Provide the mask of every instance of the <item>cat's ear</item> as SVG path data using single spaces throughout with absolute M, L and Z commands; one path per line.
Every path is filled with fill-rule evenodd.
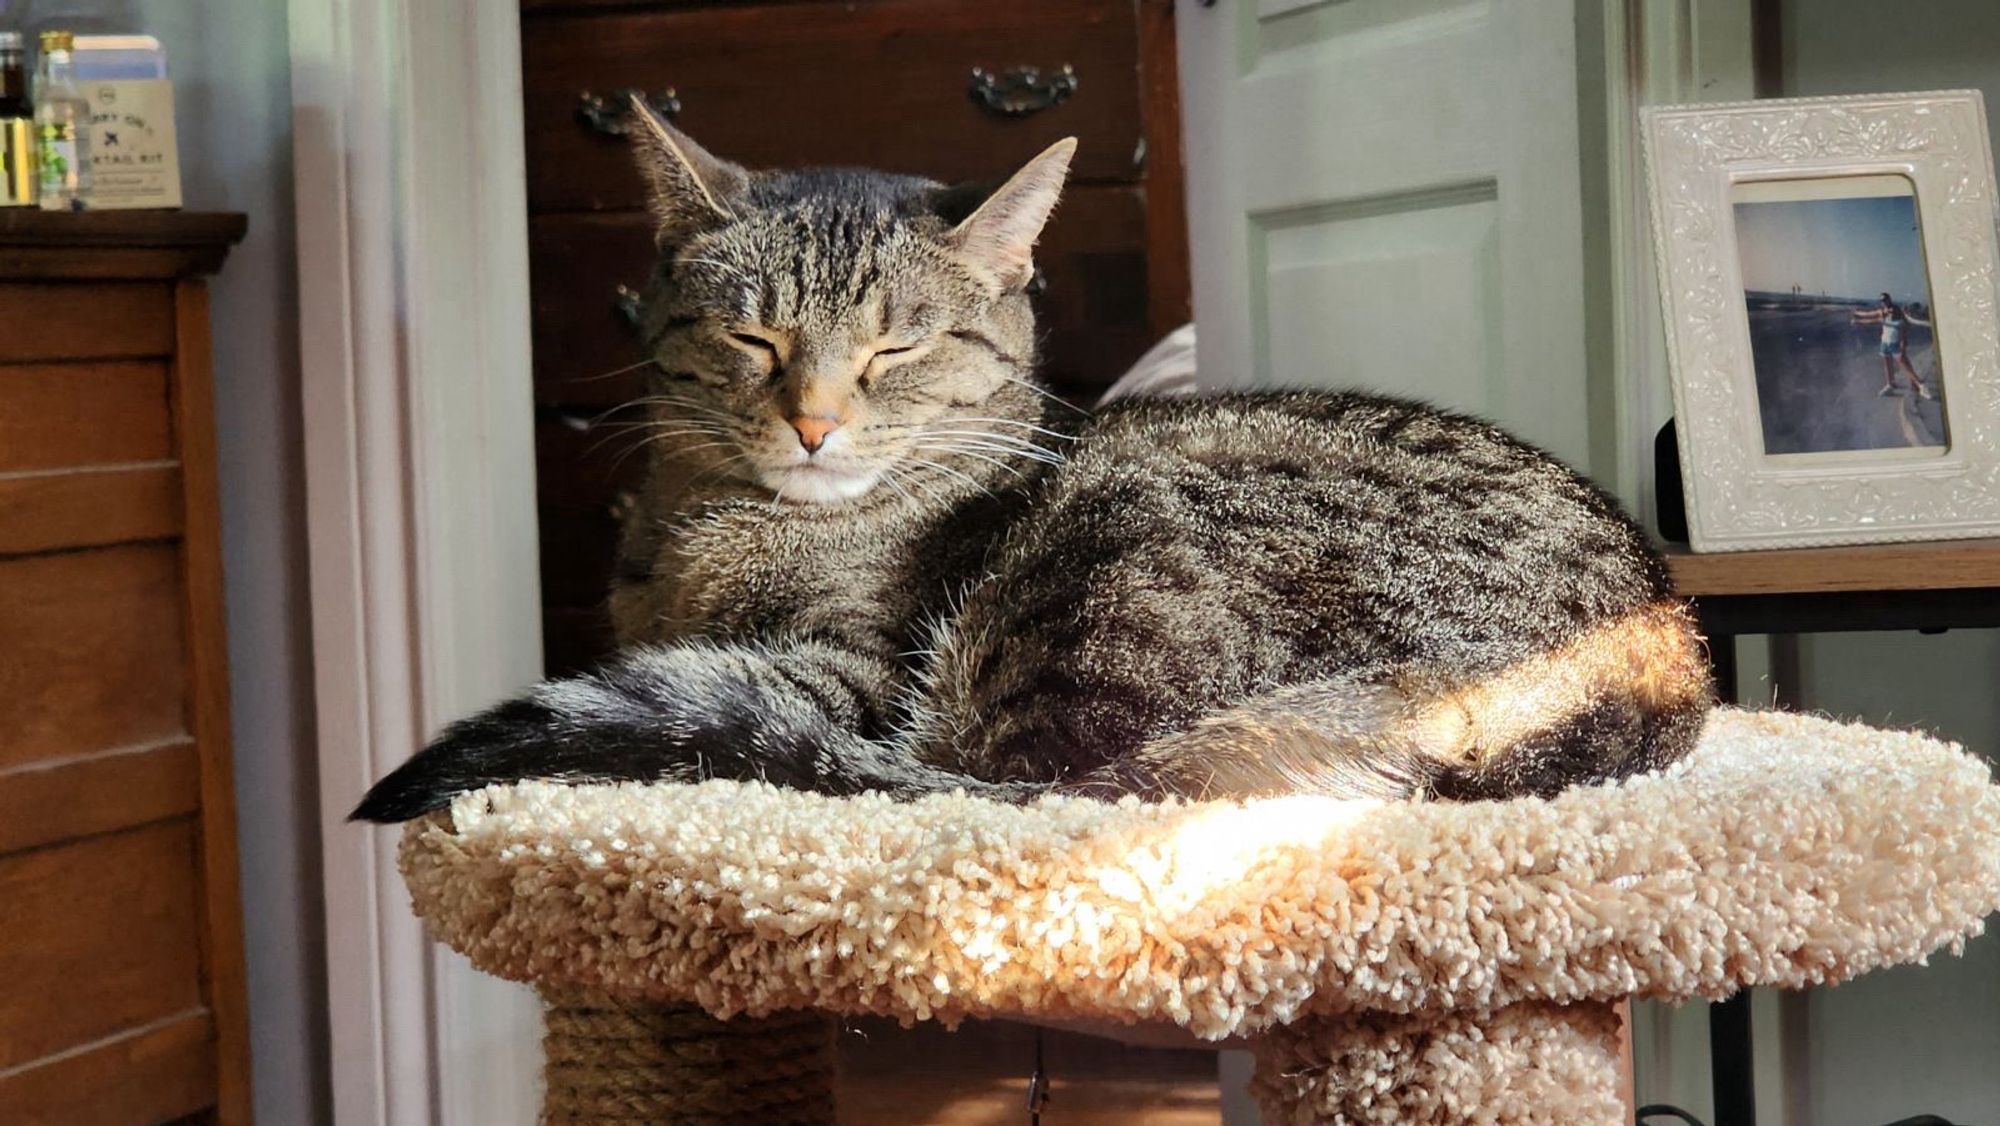
M 951 229 L 949 238 L 953 246 L 971 265 L 994 278 L 1004 289 L 1025 286 L 1033 274 L 1032 251 L 1058 200 L 1077 144 L 1075 138 L 1064 138 L 1037 155 Z
M 637 165 L 647 183 L 649 208 L 656 219 L 656 244 L 666 246 L 685 241 L 690 236 L 734 219 L 749 185 L 749 173 L 741 167 L 713 156 L 662 118 L 636 93 L 631 99 L 630 133 Z

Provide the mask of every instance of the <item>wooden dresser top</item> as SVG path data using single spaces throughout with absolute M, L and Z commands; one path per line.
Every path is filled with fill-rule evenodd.
M 0 209 L 0 279 L 132 279 L 189 277 L 217 272 L 231 247 L 247 232 L 247 216 L 232 212 L 144 211 L 46 212 L 31 208 Z

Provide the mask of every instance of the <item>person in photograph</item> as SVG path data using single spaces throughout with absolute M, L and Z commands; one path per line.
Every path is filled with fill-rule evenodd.
M 1896 371 L 1899 365 L 1908 375 L 1912 388 L 1924 399 L 1934 398 L 1933 394 L 1923 383 L 1908 358 L 1908 328 L 1912 325 L 1930 327 L 1930 322 L 1915 317 L 1894 301 L 1888 292 L 1880 294 L 1880 305 L 1873 309 L 1858 311 L 1853 315 L 1854 322 L 1861 324 L 1879 324 L 1881 328 L 1879 349 L 1884 368 L 1885 384 L 1877 396 L 1889 396 L 1897 393 Z

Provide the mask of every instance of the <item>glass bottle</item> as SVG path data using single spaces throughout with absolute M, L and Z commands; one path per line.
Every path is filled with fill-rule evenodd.
M 30 106 L 25 65 L 25 46 L 23 34 L 18 31 L 0 30 L 0 118 L 26 117 L 30 115 Z
M 35 169 L 35 144 L 25 62 L 25 41 L 21 32 L 9 29 L 0 32 L 0 207 L 28 207 L 37 204 L 37 183 Z
M 34 102 L 40 205 L 43 210 L 84 210 L 91 185 L 88 145 L 89 108 L 75 81 L 72 32 L 42 31 L 39 41 L 41 48 Z

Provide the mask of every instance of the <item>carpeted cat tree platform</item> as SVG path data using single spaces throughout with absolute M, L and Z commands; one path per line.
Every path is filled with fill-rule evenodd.
M 1257 1057 L 1253 1090 L 1267 1121 L 1618 1123 L 1616 999 L 1722 997 L 1748 986 L 1822 985 L 1961 945 L 2000 904 L 2000 793 L 1982 760 L 1923 736 L 1802 717 L 1721 710 L 1689 759 L 1660 775 L 1538 799 L 1465 805 L 1344 802 L 1308 797 L 1187 805 L 1052 799 L 1023 809 L 952 795 L 902 803 L 874 797 L 835 799 L 734 782 L 630 787 L 527 784 L 473 793 L 406 831 L 402 865 L 418 911 L 437 935 L 489 973 L 537 985 L 548 999 L 546 1122 L 831 1122 L 831 1014 L 880 1014 L 908 1021 L 1000 1017 L 1069 1025 L 1172 1025 L 1202 1039 L 1247 1038 Z

